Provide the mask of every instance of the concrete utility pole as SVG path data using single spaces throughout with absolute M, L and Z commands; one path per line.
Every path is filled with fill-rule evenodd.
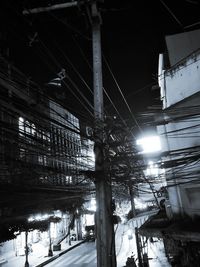
M 101 42 L 101 38 L 100 29 L 101 19 L 100 14 L 97 8 L 96 1 L 93 1 L 92 6 L 92 33 L 93 39 L 93 77 L 94 99 L 95 132 L 95 146 L 94 150 L 95 154 L 95 173 L 96 195 L 97 208 L 96 215 L 96 221 L 97 251 L 97 267 L 116 267 L 115 244 L 115 240 L 113 223 L 112 204 L 112 200 L 111 179 L 105 174 L 104 165 L 104 144 L 103 124 L 104 120 L 103 101 L 102 69 Z
M 135 217 L 136 215 L 135 205 L 134 198 L 134 194 L 133 185 L 131 181 L 130 181 L 129 185 L 129 189 L 131 202 L 131 206 L 132 216 Z
M 28 256 L 29 251 L 28 242 L 28 230 L 26 230 L 25 233 L 25 263 L 24 267 L 29 267 Z
M 138 258 L 138 265 L 139 267 L 143 267 L 142 255 L 142 251 L 140 250 L 142 250 L 142 246 L 141 241 L 139 235 L 138 229 L 139 228 L 135 227 L 135 231 L 136 243 Z
M 115 244 L 115 240 L 113 223 L 112 204 L 112 200 L 111 179 L 105 174 L 104 165 L 104 149 L 103 144 L 104 140 L 103 127 L 104 118 L 103 105 L 103 97 L 102 74 L 101 44 L 101 36 L 100 31 L 101 19 L 100 14 L 97 8 L 96 0 L 91 1 L 91 14 L 92 31 L 93 59 L 93 77 L 94 99 L 95 134 L 95 145 L 94 149 L 95 155 L 95 173 L 96 195 L 97 208 L 96 215 L 96 226 L 97 248 L 97 267 L 116 267 Z M 31 10 L 24 10 L 23 14 L 26 15 L 34 13 L 46 12 L 52 10 L 65 8 L 71 6 L 77 5 L 79 2 L 74 1 L 72 2 L 63 4 L 59 4 L 52 6 L 47 7 L 35 8 Z

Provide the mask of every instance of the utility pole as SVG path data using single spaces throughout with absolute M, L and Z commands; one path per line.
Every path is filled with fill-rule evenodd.
M 28 256 L 29 251 L 28 242 L 28 230 L 26 230 L 25 233 L 25 263 L 24 267 L 29 267 Z
M 49 245 L 48 252 L 48 256 L 51 257 L 53 256 L 52 244 L 51 235 L 51 223 L 49 220 L 49 227 L 48 231 L 49 235 Z
M 131 180 L 129 184 L 129 188 L 131 203 L 131 208 L 133 219 L 136 215 L 135 205 L 134 198 L 134 193 L 132 181 Z
M 104 157 L 104 126 L 103 95 L 102 72 L 101 38 L 101 34 L 100 30 L 101 20 L 100 14 L 97 8 L 96 1 L 93 1 L 91 6 L 92 10 L 92 18 L 91 16 L 92 24 L 93 58 L 93 77 L 94 99 L 95 132 L 95 145 L 94 149 L 95 155 L 95 174 L 96 196 L 97 207 L 96 216 L 96 225 L 97 247 L 97 267 L 116 267 L 115 244 L 115 240 L 113 223 L 112 204 L 112 199 L 111 180 L 109 176 L 105 174 Z
M 97 8 L 96 0 L 90 1 L 91 7 L 92 38 L 93 56 L 93 77 L 94 99 L 95 134 L 95 142 L 94 146 L 95 158 L 95 173 L 96 195 L 97 208 L 96 215 L 97 258 L 97 267 L 116 267 L 115 245 L 115 241 L 112 208 L 112 199 L 111 180 L 109 176 L 105 174 L 104 163 L 104 142 L 103 125 L 104 121 L 103 102 L 102 68 L 101 49 L 101 35 L 100 31 L 101 19 L 100 14 Z M 39 8 L 35 8 L 31 10 L 24 10 L 23 14 L 25 15 L 55 10 L 77 5 L 78 1 L 74 1 L 68 3 Z
M 142 246 L 141 241 L 139 236 L 139 232 L 137 227 L 135 227 L 135 231 L 136 243 L 138 258 L 138 265 L 139 267 L 143 267 L 142 254 Z

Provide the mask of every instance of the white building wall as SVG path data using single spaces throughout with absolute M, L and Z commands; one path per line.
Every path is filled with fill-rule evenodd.
M 175 104 L 196 93 L 200 91 L 200 50 L 197 50 L 199 51 L 195 53 L 190 57 L 184 60 L 179 64 L 169 70 L 165 71 L 163 75 L 159 78 L 160 80 L 164 79 L 164 82 L 159 82 L 161 86 L 161 90 L 163 95 L 163 107 L 164 109 L 169 107 Z
M 170 64 L 172 66 L 176 64 L 184 58 L 185 58 L 190 55 L 193 51 L 195 51 L 200 48 L 200 29 L 196 30 L 195 30 L 187 32 L 183 32 L 178 34 L 167 36 L 166 37 L 166 42 L 168 53 Z
M 169 70 L 164 72 L 163 81 L 159 82 L 163 96 L 163 110 L 166 110 L 166 114 L 165 118 L 168 124 L 157 127 L 159 135 L 161 136 L 162 147 L 163 151 L 174 151 L 182 149 L 193 148 L 200 145 L 200 118 L 197 116 L 184 117 L 184 115 L 192 115 L 192 111 L 191 107 L 195 106 L 199 106 L 200 100 L 200 50 L 190 57 L 181 62 L 182 63 Z M 180 166 L 178 172 L 176 167 L 172 167 L 166 170 L 166 179 L 171 178 L 168 182 L 168 190 L 169 200 L 168 204 L 172 212 L 173 216 L 186 214 L 192 217 L 195 215 L 200 215 L 200 183 L 198 183 L 198 172 L 200 169 L 200 163 L 194 160 L 190 163 Z M 174 156 L 164 158 L 164 160 L 172 160 L 176 158 Z M 190 175 L 191 173 L 195 175 L 193 180 Z M 159 77 L 160 80 L 163 77 Z
M 188 172 L 194 173 L 200 171 L 200 162 L 193 161 L 182 166 L 179 166 L 179 169 L 174 167 L 166 170 L 166 178 L 174 176 L 173 180 L 171 179 L 167 182 L 168 186 L 168 192 L 171 205 L 172 212 L 176 215 L 185 213 L 192 217 L 195 214 L 200 214 L 200 186 L 197 182 L 187 183 L 192 180 L 186 176 Z M 192 118 L 179 120 L 169 123 L 164 126 L 159 126 L 158 131 L 161 138 L 162 147 L 163 151 L 174 151 L 182 149 L 195 148 L 196 146 L 200 146 L 200 140 L 199 136 L 200 130 L 200 122 L 199 118 Z M 191 107 L 195 102 L 200 102 L 200 97 L 196 97 L 194 102 L 190 100 Z M 168 160 L 175 159 L 175 157 L 169 157 L 163 159 Z M 181 106 L 176 106 L 177 109 L 180 109 L 181 114 Z M 181 184 L 181 185 L 170 187 L 174 184 Z M 197 176 L 193 179 L 196 180 Z
M 191 121 L 191 119 L 175 121 L 166 125 L 166 126 L 161 129 L 161 127 L 159 127 L 159 133 L 161 137 L 162 147 L 165 150 L 175 150 L 188 148 L 198 146 L 200 146 L 200 140 L 199 136 L 200 128 L 200 122 L 199 118 L 193 118 Z M 166 140 L 166 132 L 167 134 L 168 141 L 168 145 L 167 147 Z

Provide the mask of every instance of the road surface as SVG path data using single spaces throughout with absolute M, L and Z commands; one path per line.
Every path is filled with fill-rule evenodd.
M 86 242 L 70 251 L 65 254 L 46 266 L 49 267 L 97 267 L 96 254 L 96 249 L 95 242 Z M 130 223 L 125 223 L 127 224 L 122 224 L 117 227 L 116 232 L 116 246 L 117 266 L 122 267 L 126 265 L 127 257 L 134 255 L 135 260 L 137 257 L 137 253 L 135 237 L 135 233 L 133 225 Z M 152 244 L 149 240 L 147 243 L 146 249 L 145 249 L 148 254 L 149 260 L 149 267 L 170 267 L 170 265 L 167 261 L 164 252 L 163 242 L 158 239 L 153 239 L 155 240 Z
M 45 266 L 50 267 L 69 267 L 67 266 L 74 267 L 96 267 L 97 264 L 96 259 L 96 249 L 95 242 L 86 242 L 78 247 L 73 249 L 57 259 L 50 263 Z

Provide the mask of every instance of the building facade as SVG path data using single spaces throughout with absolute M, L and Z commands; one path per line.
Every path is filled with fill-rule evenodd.
M 161 138 L 162 144 L 162 149 L 165 154 L 162 159 L 165 170 L 165 175 L 167 183 L 168 198 L 166 201 L 166 210 L 170 218 L 188 216 L 193 217 L 200 214 L 200 183 L 199 179 L 200 173 L 200 155 L 199 151 L 200 143 L 199 135 L 200 129 L 200 64 L 200 30 L 189 32 L 166 37 L 166 42 L 168 50 L 168 54 L 169 64 L 167 69 L 162 55 L 160 55 L 159 62 L 159 83 L 163 108 L 160 118 L 163 124 L 156 127 Z
M 61 105 L 48 98 L 38 86 L 29 80 L 21 73 L 2 58 L 0 58 L 0 88 L 1 99 L 0 112 L 0 123 L 1 121 L 0 144 L 1 152 L 0 183 L 20 185 L 25 184 L 31 184 L 36 185 L 40 184 L 59 185 L 65 185 L 69 183 L 75 183 L 79 179 L 83 178 L 81 172 L 84 170 L 92 170 L 94 166 L 92 141 L 91 143 L 85 134 L 81 132 L 79 119 L 69 112 Z

